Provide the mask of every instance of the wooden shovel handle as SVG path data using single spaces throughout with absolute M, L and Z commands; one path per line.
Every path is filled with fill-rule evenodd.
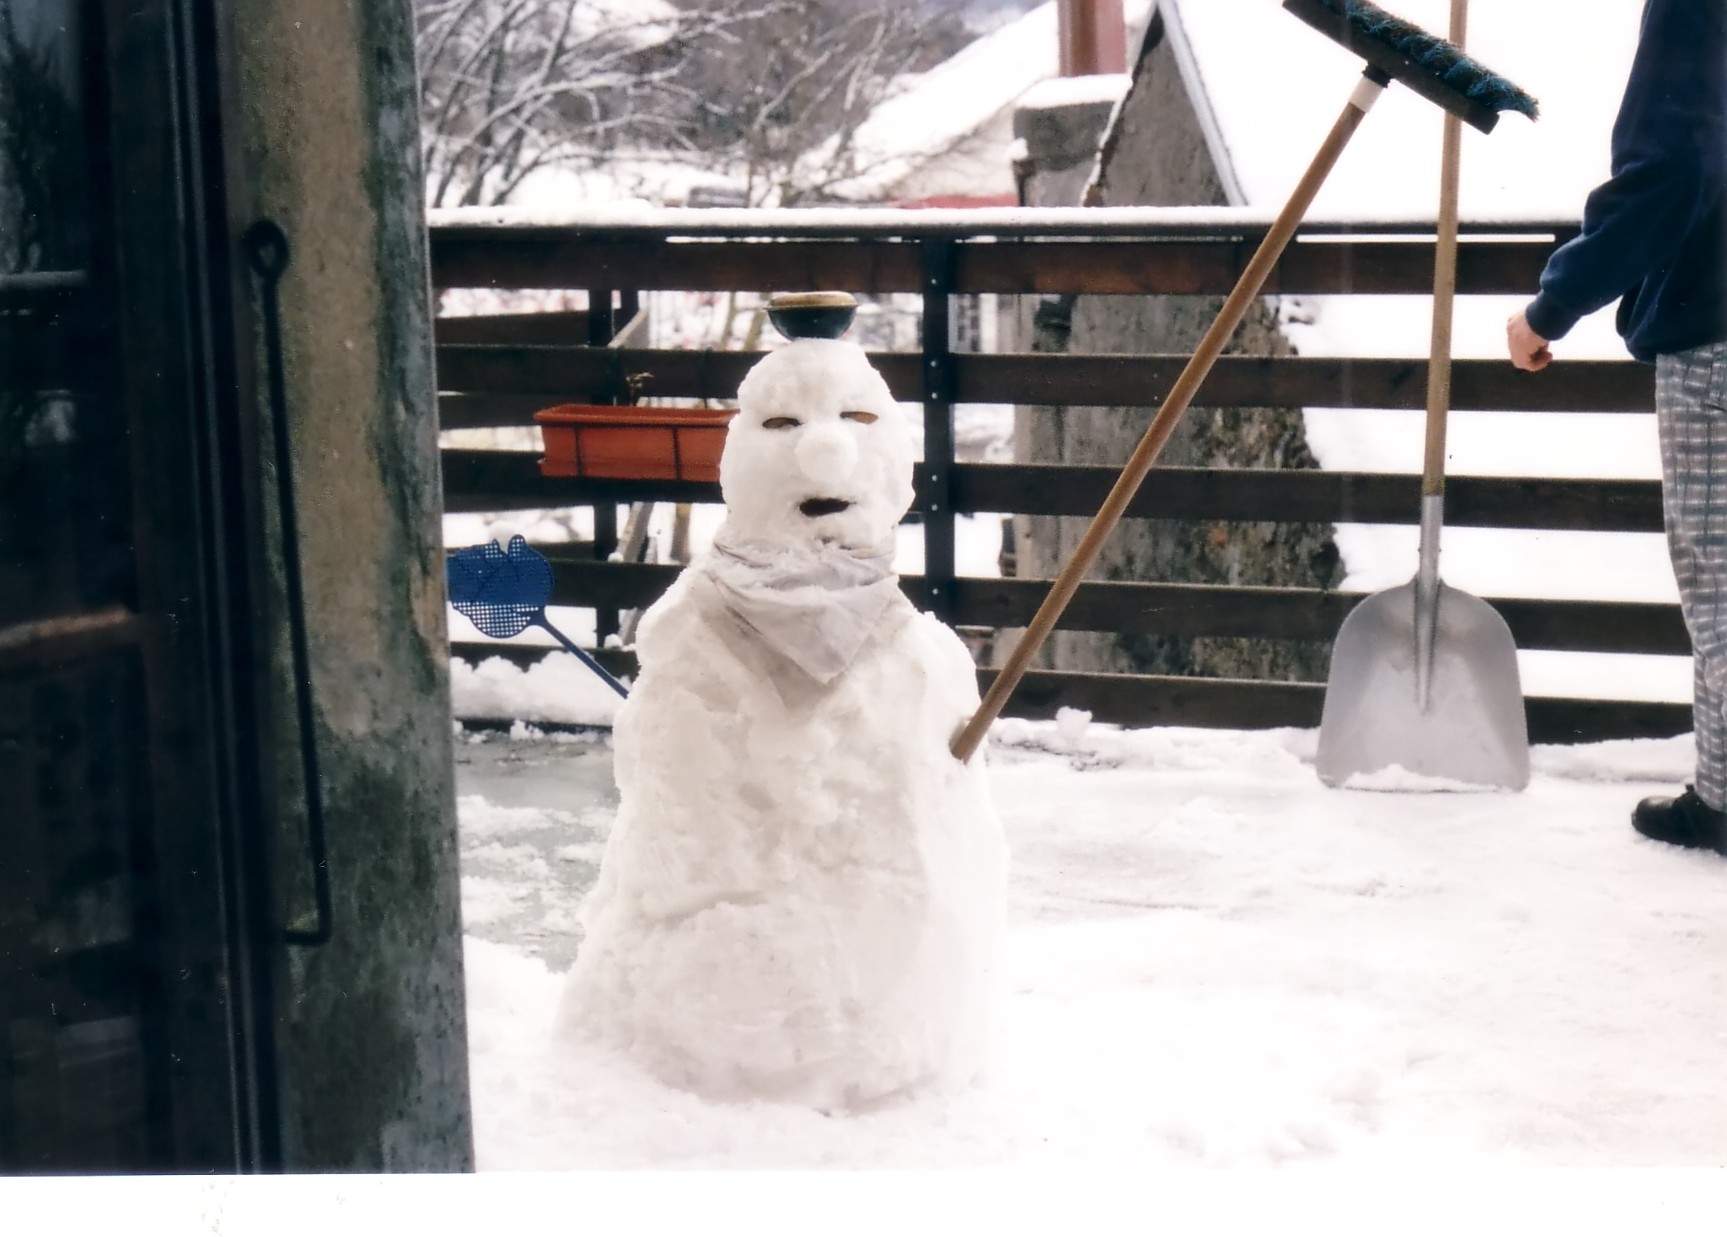
M 1423 497 L 1442 497 L 1444 490 L 1446 436 L 1451 384 L 1451 347 L 1456 275 L 1460 165 L 1461 121 L 1453 112 L 1443 111 L 1443 141 L 1426 404 L 1426 419 L 1422 490 Z M 1461 49 L 1465 37 L 1467 0 L 1451 0 L 1450 41 Z
M 1358 94 L 1346 105 L 1298 185 L 1243 272 L 1215 320 L 1179 376 L 1103 504 L 976 711 L 954 741 L 951 751 L 962 762 L 970 759 L 1060 617 L 1157 458 L 1194 395 L 1249 308 L 1337 160 L 1366 113 L 1373 96 Z M 1369 80 L 1385 83 L 1370 70 Z

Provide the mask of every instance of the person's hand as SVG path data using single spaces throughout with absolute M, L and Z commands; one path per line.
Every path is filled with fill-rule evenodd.
M 1514 366 L 1524 371 L 1535 372 L 1546 367 L 1552 361 L 1552 355 L 1548 347 L 1549 341 L 1533 331 L 1528 324 L 1524 312 L 1520 310 L 1507 321 L 1507 341 L 1510 358 Z

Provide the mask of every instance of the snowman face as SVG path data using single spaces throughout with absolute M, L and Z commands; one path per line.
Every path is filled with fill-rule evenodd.
M 719 467 L 730 535 L 740 540 L 774 543 L 834 543 L 858 550 L 878 550 L 891 541 L 896 526 L 912 502 L 912 452 L 904 421 L 884 381 L 857 345 L 837 340 L 802 339 L 771 353 L 749 371 L 739 389 L 739 412 L 730 425 Z

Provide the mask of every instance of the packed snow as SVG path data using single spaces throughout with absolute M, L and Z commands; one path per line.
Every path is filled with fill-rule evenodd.
M 620 697 L 572 653 L 555 649 L 531 667 L 521 667 L 501 657 L 482 658 L 473 664 L 460 658 L 451 659 L 452 694 L 458 716 L 472 719 L 507 720 L 528 718 L 539 722 L 581 726 L 610 726 L 615 719 Z M 590 617 L 587 644 L 591 646 L 592 621 Z
M 1278 1231 L 1320 1216 L 1328 1234 L 1382 1234 L 1389 1215 L 1406 1237 L 1450 1237 L 1465 1230 L 1622 1233 L 1643 1228 L 1656 1216 L 1664 1237 L 1718 1232 L 1720 1185 L 1717 1174 L 1692 1172 L 1424 1174 L 1420 1172 L 1219 1174 L 1202 1170 L 1158 1173 L 1030 1173 L 1005 1169 L 968 1173 L 653 1172 L 585 1173 L 578 1179 L 556 1174 L 199 1176 L 12 1178 L 0 1184 L 8 1221 L 29 1231 L 125 1232 L 142 1237 L 180 1237 L 192 1231 L 229 1237 L 297 1237 L 308 1232 L 345 1235 L 395 1231 L 458 1233 L 539 1231 L 549 1218 L 575 1212 L 586 1227 L 636 1233 L 703 1232 L 732 1217 L 746 1217 L 751 1234 L 807 1234 L 815 1216 L 826 1237 L 875 1237 L 883 1232 L 943 1230 L 1005 1234 L 1142 1231 L 1153 1209 L 1159 1226 L 1195 1237 Z

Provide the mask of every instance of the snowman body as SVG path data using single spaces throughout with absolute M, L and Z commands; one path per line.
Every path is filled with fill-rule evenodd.
M 903 423 L 883 382 L 853 344 L 803 339 L 769 355 L 745 380 L 721 465 L 728 517 L 715 543 L 642 618 L 636 642 L 642 670 L 614 725 L 620 808 L 595 888 L 582 908 L 584 934 L 560 1014 L 560 1031 L 618 1044 L 663 1080 L 721 1100 L 776 1099 L 829 1110 L 856 1109 L 923 1086 L 964 1083 L 986 1062 L 1004 903 L 1005 845 L 989 799 L 981 756 L 961 765 L 947 747 L 978 702 L 972 658 L 952 631 L 905 600 L 888 565 L 894 528 L 910 501 L 910 453 Z

